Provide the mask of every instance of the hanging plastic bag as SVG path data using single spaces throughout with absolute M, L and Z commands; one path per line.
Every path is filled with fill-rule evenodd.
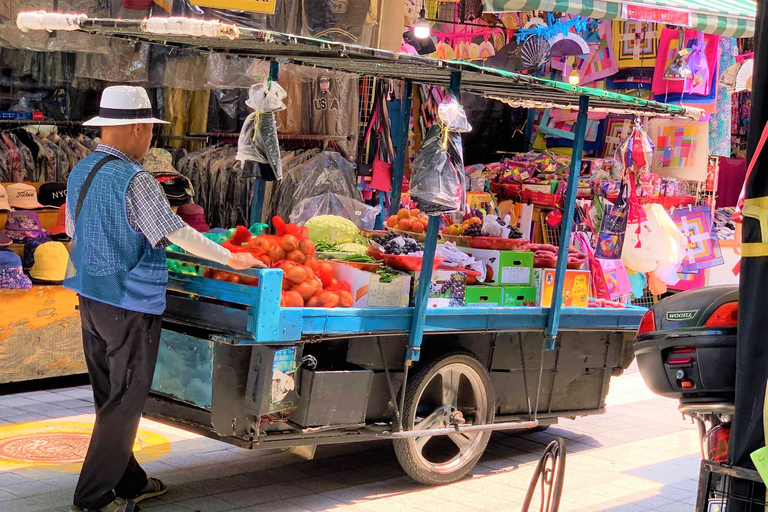
M 414 160 L 410 184 L 410 193 L 417 201 L 422 212 L 433 213 L 457 210 L 461 209 L 465 203 L 465 180 L 463 160 L 463 148 L 460 134 L 471 131 L 471 126 L 468 122 L 463 108 L 454 97 L 450 97 L 438 107 L 438 120 L 428 132 Z
M 245 103 L 255 111 L 248 116 L 242 127 L 238 143 L 237 160 L 244 162 L 252 161 L 258 163 L 260 177 L 268 181 L 274 181 L 282 178 L 282 169 L 275 113 L 286 108 L 282 100 L 287 96 L 285 91 L 277 82 L 266 80 L 261 83 L 252 85 L 249 90 L 249 98 Z
M 600 231 L 597 238 L 595 257 L 605 259 L 618 259 L 622 257 L 622 250 L 627 229 L 629 207 L 628 198 L 628 184 L 622 183 L 617 200 L 614 205 L 606 204 L 604 207 Z
M 644 209 L 646 214 L 646 221 L 628 222 L 626 235 L 622 252 L 622 260 L 627 268 L 636 272 L 642 272 L 646 273 L 654 271 L 657 267 L 659 261 L 663 261 L 666 256 L 664 252 L 668 247 L 666 235 L 656 215 L 650 214 L 652 207 L 661 205 L 646 205 Z
M 291 222 L 302 225 L 310 219 L 322 215 L 336 215 L 350 220 L 360 229 L 373 229 L 377 217 L 381 212 L 381 206 L 370 206 L 354 199 L 330 192 L 306 199 L 298 203 L 290 215 Z

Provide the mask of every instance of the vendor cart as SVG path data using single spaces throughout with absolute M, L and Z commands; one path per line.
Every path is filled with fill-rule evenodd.
M 645 310 L 562 308 L 559 300 L 551 307 L 461 307 L 427 308 L 428 278 L 419 280 L 414 307 L 325 309 L 280 307 L 281 269 L 237 271 L 239 275 L 259 279 L 255 287 L 174 272 L 170 276 L 159 358 L 146 415 L 152 419 L 246 448 L 283 448 L 375 440 L 393 440 L 399 462 L 411 477 L 424 484 L 446 484 L 460 479 L 472 469 L 484 451 L 492 430 L 529 429 L 553 424 L 560 418 L 603 413 L 610 377 L 620 375 L 632 361 L 632 340 Z M 647 115 L 700 117 L 699 111 L 468 64 L 390 52 L 207 21 L 186 19 L 108 20 L 77 16 L 22 13 L 17 23 L 24 29 L 76 30 L 109 36 L 272 59 L 274 75 L 281 61 L 403 80 L 411 82 L 449 87 L 454 95 L 467 91 L 523 107 L 579 108 L 560 246 L 568 247 L 588 107 Z M 429 218 L 421 276 L 430 276 L 436 246 L 439 217 Z M 398 206 L 406 144 L 399 144 L 391 202 Z M 559 252 L 554 297 L 562 295 L 567 251 Z M 183 264 L 219 269 L 225 268 L 185 254 L 168 254 Z M 262 204 L 256 185 L 255 210 Z

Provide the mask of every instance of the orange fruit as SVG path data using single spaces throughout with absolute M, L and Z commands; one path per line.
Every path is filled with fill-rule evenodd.
M 397 223 L 398 223 L 399 219 L 397 215 L 391 215 L 387 220 L 387 227 L 393 228 L 396 227 Z
M 416 221 L 412 223 L 412 231 L 415 233 L 423 233 L 425 229 L 425 227 L 423 223 Z
M 401 208 L 397 213 L 397 217 L 400 219 L 408 219 L 412 216 L 411 215 L 409 210 L 405 208 Z
M 412 223 L 410 219 L 404 218 L 397 223 L 396 229 L 398 229 L 404 231 L 411 231 L 412 229 Z
M 411 217 L 418 217 L 420 214 L 420 210 L 417 208 L 413 208 L 415 209 L 411 209 L 410 212 Z

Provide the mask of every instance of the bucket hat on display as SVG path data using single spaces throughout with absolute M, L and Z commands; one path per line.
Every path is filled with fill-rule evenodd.
M 99 115 L 83 123 L 83 126 L 119 126 L 133 124 L 170 124 L 160 119 L 153 117 L 151 102 L 145 88 L 133 86 L 112 86 L 104 89 L 101 97 Z
M 23 272 L 21 259 L 16 253 L 6 250 L 0 250 L 0 290 L 14 290 L 16 289 L 27 290 L 32 288 L 32 282 Z
M 17 242 L 22 242 L 27 239 L 40 237 L 47 235 L 47 231 L 43 230 L 40 225 L 39 217 L 36 213 L 27 211 L 12 211 L 8 213 L 5 229 L 3 231 L 8 237 Z
M 50 234 L 54 240 L 68 241 L 70 238 L 66 232 L 66 203 L 59 208 L 57 220 L 56 224 L 49 229 Z
M 34 263 L 29 272 L 32 282 L 36 284 L 42 284 L 57 285 L 62 283 L 65 277 L 69 258 L 68 252 L 65 246 L 61 242 L 49 241 L 38 246 L 35 251 L 34 256 Z
M 38 202 L 38 196 L 36 188 L 31 185 L 23 183 L 13 183 L 6 188 L 9 203 L 11 208 L 25 210 L 38 209 L 43 208 L 43 205 Z
M 203 208 L 198 205 L 191 203 L 180 205 L 177 211 L 177 215 L 186 223 L 199 232 L 205 233 L 210 231 L 210 227 L 206 222 L 205 212 L 204 212 Z

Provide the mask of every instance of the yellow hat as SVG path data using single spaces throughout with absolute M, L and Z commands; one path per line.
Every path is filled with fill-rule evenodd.
M 67 249 L 61 242 L 55 242 L 51 241 L 42 244 L 36 248 L 34 255 L 34 264 L 30 270 L 30 276 L 33 282 L 41 284 L 61 284 L 64 280 L 67 268 L 69 256 Z

